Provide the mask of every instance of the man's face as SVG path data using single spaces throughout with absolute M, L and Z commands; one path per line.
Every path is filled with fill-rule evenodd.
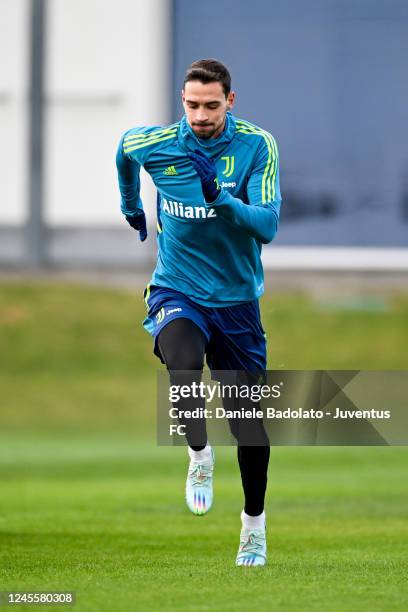
M 205 139 L 215 138 L 220 135 L 224 128 L 226 114 L 233 106 L 235 94 L 232 92 L 226 97 L 220 82 L 213 82 L 205 84 L 197 80 L 189 81 L 185 84 L 185 88 L 182 92 L 182 99 L 183 105 L 187 118 L 189 124 L 198 138 Z

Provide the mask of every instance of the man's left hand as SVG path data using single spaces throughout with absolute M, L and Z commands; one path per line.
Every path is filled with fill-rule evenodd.
M 221 190 L 217 176 L 217 172 L 215 164 L 210 158 L 199 150 L 197 148 L 194 153 L 189 153 L 188 156 L 192 163 L 195 170 L 199 176 L 202 185 L 202 189 L 206 202 L 210 203 L 215 201 L 220 193 Z

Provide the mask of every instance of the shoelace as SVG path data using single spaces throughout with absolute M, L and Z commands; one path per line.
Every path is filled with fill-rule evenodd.
M 205 486 L 211 478 L 212 474 L 212 465 L 196 464 L 194 467 L 190 468 L 188 474 L 191 481 L 192 485 L 197 486 Z
M 255 532 L 251 532 L 242 536 L 241 535 L 240 548 L 240 552 L 257 554 L 262 551 L 265 540 L 264 534 L 258 534 Z

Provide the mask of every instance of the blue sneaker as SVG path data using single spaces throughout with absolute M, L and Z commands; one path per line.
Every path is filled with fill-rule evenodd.
M 186 501 L 189 508 L 194 515 L 204 515 L 210 510 L 213 500 L 213 472 L 215 459 L 213 449 L 211 449 L 211 460 L 204 462 L 197 462 L 191 459 L 190 461 L 186 483 Z
M 236 562 L 236 566 L 262 566 L 266 564 L 266 535 L 265 528 L 253 529 L 255 528 L 246 528 L 242 527 L 240 537 L 240 543 L 237 555 Z

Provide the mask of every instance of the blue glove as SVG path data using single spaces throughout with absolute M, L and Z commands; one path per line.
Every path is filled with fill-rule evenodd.
M 146 219 L 145 214 L 142 210 L 138 210 L 135 216 L 126 215 L 126 220 L 135 230 L 139 231 L 140 239 L 142 242 L 146 239 L 147 235 Z
M 189 153 L 188 155 L 201 181 L 203 194 L 206 202 L 210 203 L 216 200 L 220 193 L 220 185 L 217 176 L 217 172 L 215 164 L 210 158 L 199 150 L 196 149 L 194 153 Z

